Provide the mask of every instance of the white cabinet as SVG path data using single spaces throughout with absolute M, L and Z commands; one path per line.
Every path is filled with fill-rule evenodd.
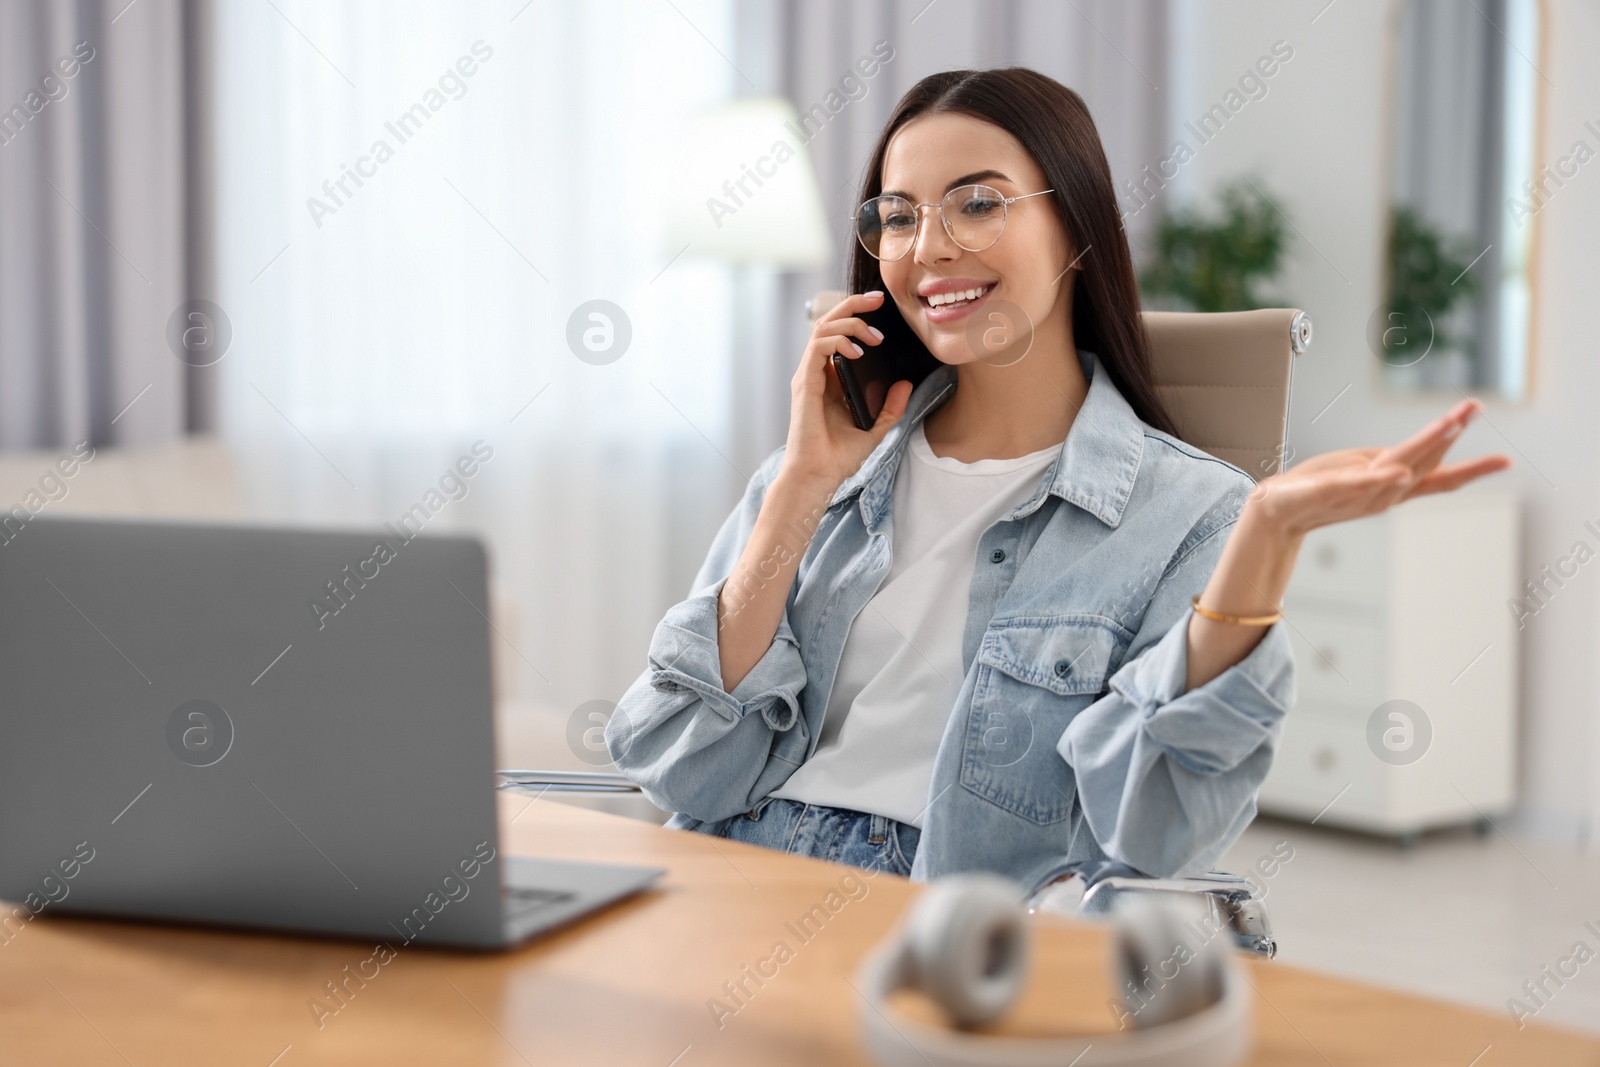
M 1518 629 L 1507 602 L 1517 596 L 1518 518 L 1515 497 L 1503 491 L 1478 489 L 1411 501 L 1381 516 L 1312 531 L 1304 545 L 1283 606 L 1297 666 L 1297 702 L 1285 720 L 1282 742 L 1258 800 L 1262 812 L 1403 837 L 1443 824 L 1473 822 L 1504 813 L 1515 796 Z

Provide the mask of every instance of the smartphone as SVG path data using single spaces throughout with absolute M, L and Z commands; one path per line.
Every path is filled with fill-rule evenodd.
M 903 318 L 893 300 L 886 295 L 879 309 L 861 312 L 856 316 L 883 333 L 883 339 L 877 346 L 860 343 L 865 353 L 853 360 L 835 352 L 832 362 L 855 425 L 862 430 L 870 429 L 880 413 L 889 388 L 897 381 L 908 380 L 914 388 L 941 364 Z

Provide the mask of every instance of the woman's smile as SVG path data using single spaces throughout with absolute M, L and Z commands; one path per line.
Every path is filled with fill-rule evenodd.
M 931 324 L 940 325 L 962 320 L 985 302 L 998 286 L 998 281 L 963 278 L 941 279 L 923 282 L 916 291 L 924 319 Z

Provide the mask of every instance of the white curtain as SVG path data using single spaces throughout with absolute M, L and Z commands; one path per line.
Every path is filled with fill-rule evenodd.
M 426 529 L 480 532 L 490 544 L 497 608 L 495 654 L 522 703 L 565 713 L 592 699 L 615 700 L 639 671 L 652 628 L 685 586 L 745 479 L 729 459 L 732 292 L 727 268 L 695 261 L 664 244 L 659 209 L 680 121 L 693 110 L 733 95 L 733 13 L 727 0 L 557 3 L 552 0 L 438 3 L 276 1 L 222 5 L 218 14 L 217 113 L 220 302 L 233 326 L 233 346 L 222 364 L 221 426 L 240 454 L 250 506 L 261 518 L 318 524 L 391 522 L 426 496 L 476 440 L 494 451 L 457 501 L 446 500 Z M 606 299 L 624 310 L 632 338 L 622 357 L 603 364 L 581 360 L 568 345 L 568 321 L 581 303 Z
M 948 1 L 847 4 L 821 0 L 394 3 L 279 1 L 220 5 L 216 70 L 220 303 L 233 323 L 233 347 L 222 363 L 221 424 L 241 455 L 252 510 L 264 518 L 313 523 L 390 522 L 421 499 L 476 439 L 495 456 L 427 528 L 480 531 L 492 546 L 498 603 L 511 609 L 495 648 L 524 699 L 564 713 L 591 699 L 615 699 L 639 670 L 652 627 L 684 588 L 754 463 L 785 436 L 788 380 L 806 330 L 799 307 L 812 290 L 839 285 L 860 162 L 893 102 L 918 76 L 947 67 L 1029 63 L 1079 89 L 1095 112 L 1119 179 L 1160 157 L 1165 126 L 1166 3 Z M 681 121 L 695 109 L 738 95 L 782 94 L 809 110 L 880 40 L 896 51 L 865 97 L 849 105 L 811 143 L 841 260 L 829 270 L 744 280 L 664 243 L 661 211 Z M 580 304 L 599 298 L 623 307 L 633 328 L 630 348 L 611 364 L 579 360 L 567 344 L 568 320 Z

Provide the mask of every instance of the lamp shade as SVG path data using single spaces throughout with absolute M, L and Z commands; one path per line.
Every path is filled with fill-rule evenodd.
M 830 248 L 817 181 L 792 106 L 778 98 L 742 98 L 701 112 L 688 119 L 678 139 L 679 155 L 664 183 L 667 197 L 667 238 L 673 254 L 687 246 L 686 257 L 797 268 L 820 266 L 829 260 Z

